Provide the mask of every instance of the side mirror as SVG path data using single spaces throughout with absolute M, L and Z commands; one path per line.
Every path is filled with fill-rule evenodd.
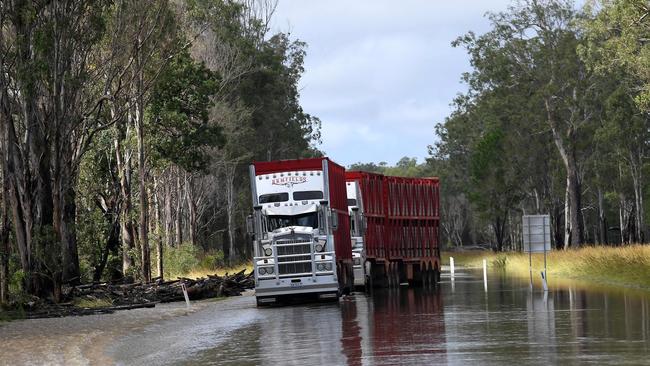
M 253 217 L 252 215 L 248 215 L 246 219 L 246 228 L 247 232 L 249 235 L 253 235 L 255 233 L 254 230 L 254 226 Z

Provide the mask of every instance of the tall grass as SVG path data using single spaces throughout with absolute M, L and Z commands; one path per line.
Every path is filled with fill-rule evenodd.
M 248 272 L 252 271 L 252 263 L 244 263 L 234 266 L 226 266 L 224 259 L 224 255 L 222 251 L 216 251 L 204 252 L 189 243 L 186 243 L 179 246 L 171 248 L 167 248 L 164 252 L 164 269 L 165 279 L 172 280 L 179 277 L 190 278 L 198 278 L 216 274 L 221 276 L 227 273 L 233 274 L 245 269 Z M 152 262 L 152 268 L 155 268 L 155 263 Z
M 563 251 L 553 251 L 547 254 L 547 268 L 549 276 L 584 280 L 592 282 L 610 284 L 622 286 L 650 289 L 650 245 L 631 245 L 622 247 L 584 247 L 579 249 Z M 496 253 L 486 251 L 484 252 L 447 252 L 443 254 L 443 264 L 449 264 L 449 255 L 454 257 L 456 265 L 472 268 L 481 268 L 483 258 L 488 259 L 489 267 L 496 268 L 505 268 L 508 273 L 516 275 L 529 276 L 529 255 L 524 253 Z M 533 271 L 538 271 L 544 268 L 544 258 L 542 254 L 533 254 L 532 259 L 532 265 Z

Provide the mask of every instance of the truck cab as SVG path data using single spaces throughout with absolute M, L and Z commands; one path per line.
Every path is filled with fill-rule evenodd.
M 338 213 L 336 202 L 341 193 L 333 192 L 332 169 L 337 170 L 327 158 L 254 163 L 250 168 L 251 184 L 254 209 L 250 224 L 253 237 L 255 288 L 258 305 L 273 304 L 285 297 L 312 296 L 319 300 L 336 299 L 352 287 L 352 268 L 351 252 L 347 255 L 336 245 L 342 240 L 340 230 L 348 230 L 349 222 Z
M 364 239 L 365 223 L 363 213 L 363 206 L 362 197 L 359 190 L 358 182 L 355 180 L 347 180 L 346 185 L 348 210 L 350 217 L 350 230 L 352 253 L 354 277 L 354 283 L 355 287 L 365 287 L 368 283 L 366 267 L 366 255 L 364 245 Z

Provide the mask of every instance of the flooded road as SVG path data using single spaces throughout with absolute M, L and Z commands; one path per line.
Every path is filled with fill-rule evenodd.
M 575 284 L 559 287 L 552 282 L 550 292 L 544 294 L 537 282 L 531 292 L 528 281 L 490 273 L 486 292 L 480 272 L 456 273 L 454 280 L 444 276 L 439 291 L 405 288 L 376 291 L 370 295 L 359 293 L 343 298 L 338 304 L 310 305 L 258 309 L 252 296 L 196 303 L 188 314 L 182 304 L 171 304 L 101 316 L 21 321 L 0 326 L 0 364 L 34 363 L 159 365 L 246 365 L 262 364 L 393 365 L 397 364 L 502 365 L 515 362 L 528 365 L 557 365 L 586 364 L 639 365 L 650 364 L 650 293 L 631 290 L 589 289 Z

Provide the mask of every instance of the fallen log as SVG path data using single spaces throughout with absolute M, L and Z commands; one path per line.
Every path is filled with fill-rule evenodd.
M 225 296 L 239 296 L 245 290 L 254 288 L 254 279 L 252 273 L 247 274 L 242 271 L 235 274 L 223 276 L 209 275 L 205 278 L 192 279 L 186 278 L 179 278 L 175 280 L 165 281 L 160 280 L 145 284 L 139 283 L 100 283 L 84 284 L 73 287 L 66 292 L 67 297 L 64 303 L 55 304 L 41 299 L 36 299 L 26 308 L 25 318 L 56 317 L 86 315 L 109 313 L 120 310 L 154 307 L 156 303 L 164 303 L 184 300 L 182 286 L 184 282 L 190 299 L 195 300 Z M 74 305 L 75 301 L 81 299 L 92 301 L 104 301 L 113 305 L 102 307 L 80 307 Z

